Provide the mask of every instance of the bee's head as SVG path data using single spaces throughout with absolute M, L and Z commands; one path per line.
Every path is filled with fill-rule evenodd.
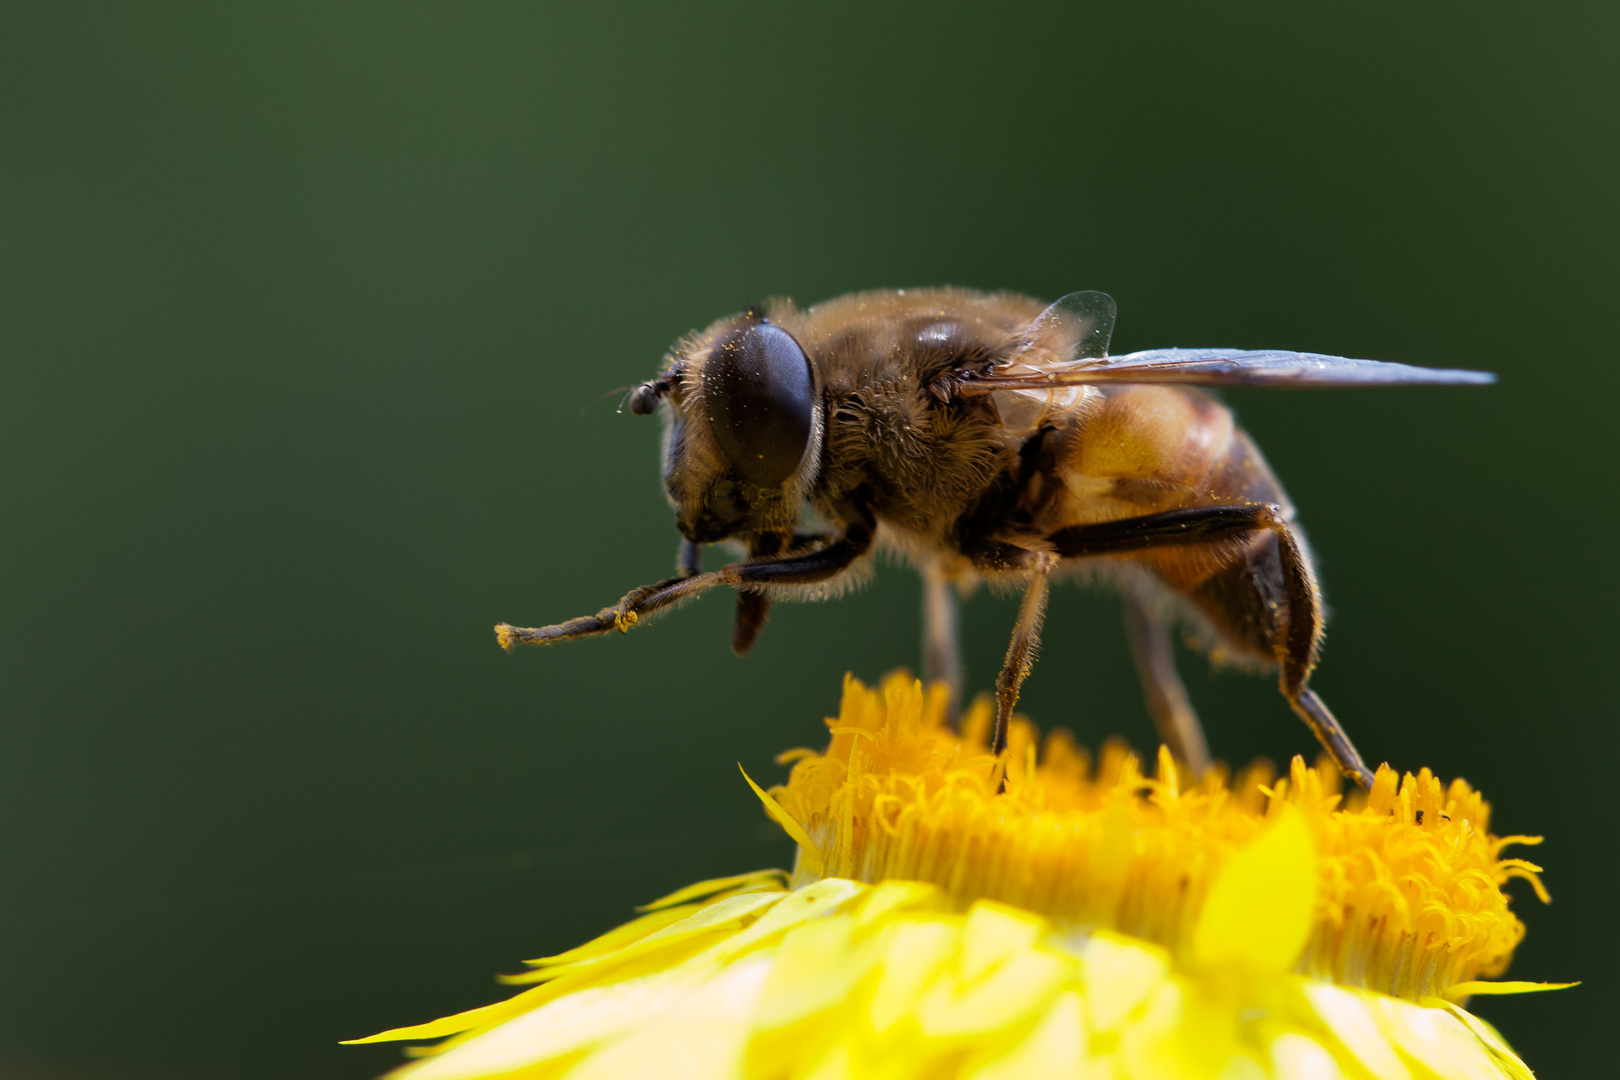
M 803 349 L 790 333 L 768 322 L 758 310 L 750 309 L 680 343 L 672 352 L 663 377 L 633 389 L 629 408 L 638 416 L 652 412 L 662 397 L 670 400 L 663 464 L 665 490 L 677 514 L 677 529 L 690 541 L 706 543 L 751 533 L 791 531 L 804 493 L 815 479 L 824 418 L 814 370 Z

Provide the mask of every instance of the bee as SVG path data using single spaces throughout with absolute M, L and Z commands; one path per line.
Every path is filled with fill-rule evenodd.
M 720 586 L 738 590 L 731 646 L 741 656 L 755 644 L 774 599 L 827 597 L 858 578 L 875 550 L 886 549 L 918 568 L 923 580 L 923 674 L 960 692 L 956 602 L 981 582 L 1022 592 L 1017 617 L 997 684 L 992 751 L 1003 752 L 1011 713 L 1035 656 L 1051 581 L 1068 577 L 1095 578 L 1117 586 L 1149 712 L 1164 743 L 1197 775 L 1211 763 L 1207 743 L 1173 661 L 1171 629 L 1183 620 L 1206 652 L 1277 674 L 1282 695 L 1347 777 L 1368 788 L 1373 776 L 1335 716 L 1308 685 L 1321 646 L 1324 614 L 1312 556 L 1284 488 L 1231 411 L 1200 386 L 1344 387 L 1389 384 L 1477 384 L 1495 381 L 1490 374 L 1273 350 L 1165 349 L 1109 356 L 1116 306 L 1104 292 L 1074 292 L 1047 306 L 1022 295 L 942 288 L 860 292 L 801 309 L 784 299 L 749 308 L 682 339 L 668 353 L 658 377 L 630 391 L 632 414 L 665 413 L 662 478 L 681 539 L 676 576 L 638 588 L 594 615 L 540 628 L 496 627 L 505 649 L 631 629 L 655 614 Z M 747 558 L 704 572 L 702 545 L 740 544 Z

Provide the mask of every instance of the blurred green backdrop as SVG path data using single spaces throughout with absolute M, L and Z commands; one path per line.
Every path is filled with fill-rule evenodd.
M 717 596 L 626 638 L 505 657 L 489 627 L 582 615 L 669 571 L 677 539 L 656 483 L 657 425 L 587 403 L 650 372 L 676 335 L 771 293 L 811 302 L 858 287 L 950 283 L 1055 295 L 1097 287 L 1121 304 L 1116 346 L 1267 345 L 1501 372 L 1496 389 L 1232 394 L 1297 501 L 1317 548 L 1335 618 L 1317 684 L 1371 757 L 1468 777 L 1497 803 L 1499 832 L 1545 832 L 1550 908 L 1515 890 L 1531 932 L 1512 970 L 1521 979 L 1588 979 L 1577 991 L 1480 1004 L 1545 1076 L 1596 1075 L 1616 1005 L 1615 841 L 1601 818 L 1615 758 L 1613 505 L 1620 101 L 1614 5 L 1131 3 L 953 9 L 932 5 L 347 5 L 9 5 L 0 16 L 0 846 L 0 1077 L 370 1077 L 397 1061 L 394 1047 L 337 1048 L 336 1040 L 494 1000 L 493 974 L 622 922 L 632 905 L 690 881 L 788 860 L 735 770 L 778 779 L 772 753 L 817 740 L 846 668 L 868 678 L 915 661 L 917 583 L 898 568 L 839 604 L 783 607 L 747 662 L 726 650 L 730 604 Z M 1063 590 L 1024 706 L 1039 723 L 1151 744 L 1111 600 Z M 1220 755 L 1280 759 L 1313 746 L 1267 682 L 1182 661 Z M 1012 615 L 1011 603 L 978 596 L 965 612 L 971 683 L 989 686 Z

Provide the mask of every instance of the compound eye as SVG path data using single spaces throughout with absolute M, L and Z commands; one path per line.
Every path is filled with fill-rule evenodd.
M 813 411 L 813 380 L 808 359 L 792 335 L 770 324 L 756 323 L 734 331 L 717 345 L 703 368 L 705 406 L 710 426 L 720 447 L 742 478 L 759 487 L 775 487 L 791 477 L 802 462 L 810 441 Z

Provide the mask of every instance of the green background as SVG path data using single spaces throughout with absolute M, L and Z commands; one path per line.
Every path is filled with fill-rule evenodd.
M 494 974 L 602 931 L 663 890 L 789 859 L 735 769 L 772 781 L 776 750 L 817 741 L 846 669 L 868 678 L 916 661 L 918 584 L 900 567 L 836 604 L 783 607 L 748 661 L 728 653 L 729 602 L 714 596 L 629 637 L 504 656 L 489 627 L 583 615 L 670 571 L 677 538 L 656 481 L 657 425 L 591 400 L 649 374 L 675 336 L 772 293 L 811 302 L 856 288 L 951 283 L 1039 294 L 1102 288 L 1120 302 L 1116 351 L 1167 345 L 1269 346 L 1499 371 L 1494 389 L 1230 394 L 1301 507 L 1336 615 L 1316 684 L 1372 759 L 1468 777 L 1496 803 L 1498 831 L 1543 833 L 1551 908 L 1512 887 L 1529 929 L 1515 977 L 1589 980 L 1574 992 L 1477 1003 L 1545 1076 L 1595 1075 L 1612 1064 L 1614 993 L 1614 532 L 1620 8 L 1547 4 L 1131 4 L 986 7 L 743 4 L 677 12 L 664 5 L 7 5 L 0 26 L 0 1077 L 369 1077 L 397 1061 L 395 1047 L 339 1048 L 334 1041 L 495 1000 Z M 1151 745 L 1112 600 L 1062 589 L 1024 706 L 1039 723 Z M 1220 756 L 1282 760 L 1313 745 L 1268 683 L 1182 660 Z M 979 595 L 965 609 L 970 685 L 989 686 L 1012 618 L 1011 602 Z

